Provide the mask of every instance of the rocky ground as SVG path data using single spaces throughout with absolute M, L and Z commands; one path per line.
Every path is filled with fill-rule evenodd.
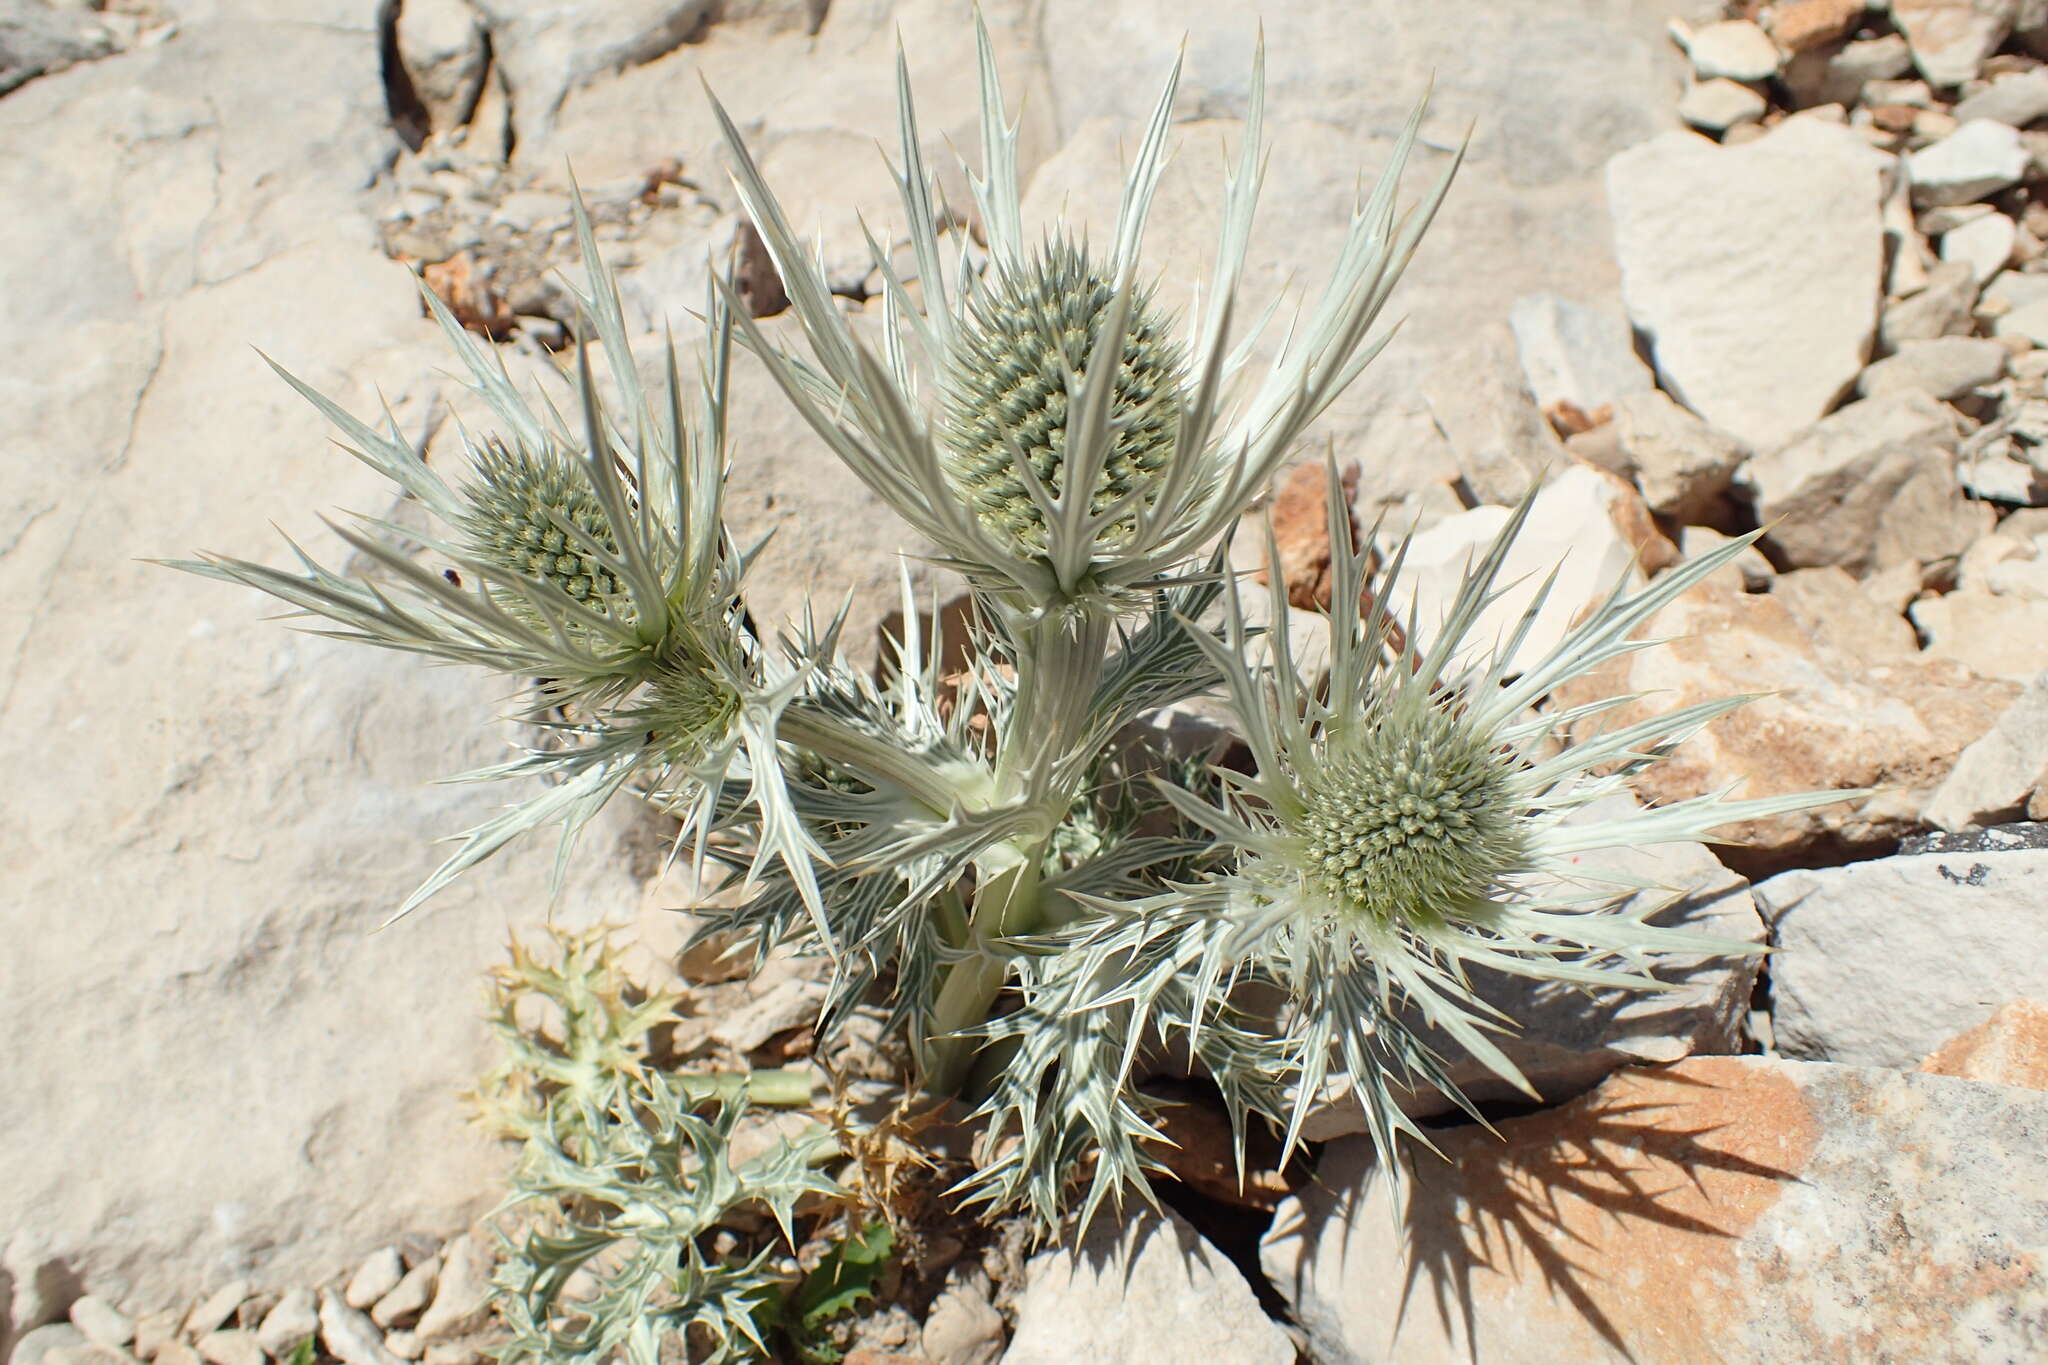
M 1742 829 L 1736 846 L 1642 851 L 1644 877 L 1683 891 L 1681 919 L 1779 949 L 1767 962 L 1682 964 L 1673 992 L 1618 1000 L 1488 986 L 1530 1029 L 1516 1051 L 1544 1104 L 1489 1094 L 1500 1138 L 1432 1113 L 1445 1156 L 1395 1208 L 1341 1094 L 1316 1119 L 1313 1169 L 1257 1172 L 1244 1191 L 1203 1163 L 1199 1105 L 1161 1211 L 1030 1256 L 1011 1233 L 933 1230 L 905 1291 L 867 1316 L 849 1360 L 946 1365 L 1080 1361 L 2020 1360 L 2048 1352 L 2048 4 L 2030 0 L 1781 0 L 1777 3 L 1309 0 L 1269 8 L 1271 174 L 1249 292 L 1260 297 L 1329 260 L 1353 189 L 1433 70 L 1428 162 L 1476 127 L 1469 162 L 1402 289 L 1403 333 L 1322 426 L 1364 519 L 1414 526 L 1418 617 L 1532 478 L 1545 480 L 1518 565 L 1563 568 L 1540 634 L 1622 578 L 1644 578 L 1758 524 L 1762 546 L 1649 625 L 1674 640 L 1584 684 L 1665 707 L 1737 691 L 1764 694 L 1655 769 L 1636 798 L 1872 787 L 1873 795 Z M 308 1341 L 344 1363 L 477 1360 L 507 1151 L 469 1123 L 459 1092 L 492 1065 L 479 981 L 547 913 L 545 849 L 496 859 L 417 919 L 369 934 L 435 860 L 421 835 L 471 824 L 492 798 L 424 781 L 499 753 L 484 685 L 280 630 L 260 604 L 136 561 L 200 548 L 275 560 L 273 523 L 324 548 L 319 509 L 387 513 L 391 499 L 250 350 L 256 346 L 358 411 L 383 397 L 429 452 L 451 450 L 463 401 L 402 261 L 524 366 L 563 346 L 571 165 L 648 334 L 702 299 L 707 258 L 737 251 L 755 312 L 776 313 L 778 288 L 737 223 L 699 78 L 730 105 L 853 310 L 873 293 L 855 209 L 887 224 L 892 60 L 901 33 L 935 164 L 974 144 L 969 7 L 954 0 L 133 0 L 0 0 L 0 388 L 11 454 L 0 509 L 0 729 L 8 971 L 0 995 L 0 1354 L 17 1364 L 131 1360 L 259 1365 Z M 1189 73 L 1150 253 L 1167 303 L 1182 303 L 1210 248 L 1221 148 L 1239 131 L 1253 18 L 1226 0 L 992 0 L 984 5 L 1023 118 L 1028 217 L 1108 225 L 1122 155 L 1185 31 Z M 802 1063 L 815 993 L 802 963 L 742 983 L 685 956 L 659 823 L 621 810 L 584 844 L 557 922 L 617 926 L 641 987 L 683 992 L 672 1055 Z M 903 546 L 892 521 L 745 369 L 732 509 L 743 535 L 781 528 L 758 573 L 755 612 L 786 615 L 819 586 L 879 622 Z M 1296 606 L 1314 603 L 1320 492 L 1298 481 L 1275 499 Z

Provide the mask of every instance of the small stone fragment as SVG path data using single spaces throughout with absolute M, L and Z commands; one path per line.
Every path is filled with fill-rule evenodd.
M 978 1272 L 948 1285 L 935 1299 L 923 1325 L 920 1342 L 922 1353 L 937 1365 L 995 1365 L 1002 1359 L 1007 1332 L 1002 1316 L 989 1301 L 986 1276 Z
M 2003 378 L 2008 357 L 2007 349 L 1996 340 L 1958 336 L 1903 342 L 1894 354 L 1867 367 L 1859 379 L 1858 390 L 1864 397 L 1915 390 L 1948 401 Z
M 151 1358 L 153 1365 L 202 1365 L 202 1359 L 192 1346 L 180 1340 L 173 1340 L 163 1345 Z
M 201 1357 L 211 1365 L 263 1365 L 264 1354 L 254 1334 L 243 1329 L 226 1329 L 212 1332 L 201 1337 L 193 1344 Z
M 1687 526 L 1710 519 L 1725 501 L 1733 476 L 1750 452 L 1740 441 L 1708 424 L 1657 389 L 1630 395 L 1616 404 L 1610 424 L 1617 454 L 1651 510 Z
M 1954 659 L 1982 677 L 2007 679 L 2024 685 L 2048 667 L 2048 601 L 1993 595 L 1987 592 L 1964 590 L 1916 601 L 1909 609 L 1910 617 L 1928 641 L 1924 653 L 1928 658 Z
M 366 1315 L 349 1307 L 330 1291 L 323 1291 L 320 1297 L 319 1315 L 322 1345 L 344 1365 L 400 1365 L 400 1358 L 386 1349 L 381 1335 Z
M 365 1311 L 391 1291 L 406 1273 L 397 1247 L 386 1246 L 372 1253 L 357 1269 L 348 1282 L 343 1295 L 344 1301 L 353 1308 Z
M 1764 97 L 1748 86 L 1725 78 L 1695 82 L 1680 99 L 1677 108 L 1680 117 L 1691 126 L 1710 132 L 1721 133 L 1739 124 L 1753 122 L 1761 118 L 1767 107 Z
M 312 1292 L 303 1288 L 295 1288 L 285 1293 L 278 1303 L 267 1313 L 256 1331 L 258 1343 L 266 1354 L 275 1358 L 285 1357 L 301 1342 L 315 1336 L 319 1330 L 317 1303 Z
M 1095 1220 L 1080 1246 L 1045 1252 L 1031 1259 L 1015 1306 L 1016 1330 L 1003 1365 L 1155 1365 L 1163 1361 L 1228 1361 L 1232 1365 L 1292 1365 L 1298 1356 L 1290 1339 L 1261 1309 L 1239 1270 L 1176 1213 L 1136 1210 L 1125 1223 L 1110 1215 Z
M 425 1345 L 420 1342 L 416 1333 L 408 1330 L 397 1330 L 386 1333 L 384 1346 L 395 1355 L 407 1360 L 419 1360 L 425 1351 Z
M 1986 58 L 1996 51 L 2011 30 L 2017 8 L 2015 0 L 1890 0 L 1891 20 L 1908 40 L 1914 62 L 1929 83 L 1940 88 L 1958 86 L 1977 77 Z
M 2048 1091 L 2048 999 L 2021 999 L 2002 1005 L 1987 1021 L 1943 1044 L 1920 1064 L 1920 1072 Z
M 126 1346 L 135 1336 L 135 1322 L 99 1296 L 87 1294 L 72 1303 L 68 1316 L 71 1323 L 80 1329 L 88 1339 L 99 1345 L 117 1349 Z
M 1988 119 L 1973 119 L 1931 145 L 1911 154 L 1906 160 L 1912 183 L 1913 203 L 1920 205 L 1951 205 L 1978 201 L 2019 182 L 2031 161 L 2016 129 Z
M 1866 11 L 1863 0 L 1787 0 L 1772 7 L 1767 22 L 1770 36 L 1786 51 L 1797 54 L 1832 43 L 1848 36 L 1862 20 Z
M 163 1347 L 177 1336 L 181 1317 L 175 1310 L 162 1310 L 157 1312 L 142 1315 L 136 1319 L 132 1347 L 134 1354 L 142 1360 L 151 1360 Z
M 1703 582 L 1731 584 L 1739 592 L 1767 592 L 1776 575 L 1768 560 L 1752 544 L 1741 551 L 1727 564 Z M 1682 530 L 1679 542 L 1682 562 L 1697 559 L 1728 544 L 1731 538 L 1708 527 L 1687 524 Z
M 224 1286 L 195 1305 L 185 1320 L 182 1329 L 184 1335 L 195 1338 L 202 1336 L 226 1323 L 243 1301 L 249 1297 L 251 1286 L 247 1280 L 235 1280 Z
M 1960 120 L 1987 118 L 2017 128 L 2023 128 L 2048 115 L 2048 68 L 2035 67 L 2026 71 L 2004 74 L 1997 77 L 1983 90 L 1959 102 L 1951 112 Z
M 1980 285 L 1992 278 L 2010 262 L 2018 236 L 2018 226 L 2011 218 L 1996 212 L 1975 218 L 1942 234 L 1939 253 L 1943 261 L 1960 260 L 1969 265 L 1973 276 Z
M 1588 413 L 1655 386 L 1652 374 L 1636 353 L 1628 321 L 1618 313 L 1581 304 L 1553 294 L 1533 294 L 1516 299 L 1508 318 L 1529 390 L 1540 409 L 1565 401 Z
M 1757 81 L 1769 79 L 1777 73 L 1780 57 L 1777 46 L 1761 27 L 1747 20 L 1727 20 L 1705 25 L 1693 31 L 1687 43 L 1688 54 L 1697 77 L 1703 81 L 1721 77 L 1734 81 Z
M 370 1312 L 371 1319 L 379 1328 L 389 1328 L 420 1313 L 431 1300 L 440 1267 L 438 1258 L 431 1257 L 410 1269 L 391 1291 L 379 1299 Z
M 91 1342 L 79 1328 L 68 1322 L 46 1324 L 27 1331 L 15 1342 L 9 1358 L 9 1365 L 55 1365 L 62 1356 L 88 1348 Z
M 459 1335 L 481 1324 L 488 1312 L 492 1262 L 487 1248 L 472 1234 L 465 1234 L 450 1241 L 444 1250 L 435 1295 L 413 1330 L 423 1343 Z
M 1989 527 L 1990 510 L 1963 499 L 1952 472 L 1960 419 L 1955 411 L 1923 392 L 1908 389 L 1854 402 L 1825 418 L 1780 449 L 1756 456 L 1744 465 L 1738 480 L 1749 488 L 1760 520 L 1771 525 L 1770 542 L 1794 566 L 1839 565 L 1860 577 L 1906 558 L 1926 563 L 1959 552 Z
M 1925 808 L 1928 822 L 1950 831 L 2001 824 L 2024 816 L 2031 796 L 2048 787 L 2048 673 L 2036 676 L 2000 717 L 1989 732 L 1963 750 L 1949 776 L 1935 792 Z
M 2017 506 L 2048 506 L 2048 476 L 2032 464 L 2013 456 L 2008 442 L 1982 452 L 1958 459 L 1957 482 L 1970 496 L 1981 500 Z
M 1968 335 L 1974 328 L 1973 310 L 1978 299 L 1978 283 L 1968 262 L 1957 261 L 1940 263 L 1930 271 L 1925 286 L 1909 296 L 1886 304 L 1877 330 L 1881 353 L 1890 353 L 1907 341 L 1954 335 Z

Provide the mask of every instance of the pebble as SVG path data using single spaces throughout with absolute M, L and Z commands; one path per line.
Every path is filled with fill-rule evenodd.
M 11 1365 L 53 1365 L 57 1358 L 89 1346 L 88 1340 L 81 1330 L 69 1322 L 45 1324 L 26 1332 L 15 1343 L 9 1358 Z
M 232 1281 L 195 1305 L 184 1321 L 182 1330 L 184 1335 L 195 1338 L 205 1335 L 226 1323 L 243 1301 L 250 1296 L 251 1285 L 246 1279 Z
M 1987 118 L 2018 128 L 2023 128 L 2048 114 L 2048 68 L 2035 68 L 2028 71 L 1998 76 L 1983 90 L 1959 102 L 1951 112 L 1960 120 Z
M 202 1359 L 194 1348 L 182 1341 L 175 1340 L 166 1344 L 152 1357 L 153 1365 L 202 1365 Z
M 1747 20 L 1728 20 L 1706 25 L 1692 32 L 1685 44 L 1696 75 L 1701 80 L 1727 78 L 1736 81 L 1755 81 L 1768 79 L 1777 73 L 1781 56 L 1777 46 L 1761 27 Z
M 94 1295 L 84 1295 L 72 1304 L 69 1313 L 70 1321 L 89 1339 L 99 1345 L 114 1348 L 124 1347 L 135 1337 L 136 1327 L 135 1322 L 105 1300 Z
M 2019 182 L 2031 160 L 2014 127 L 1986 119 L 1978 119 L 1962 124 L 1956 131 L 1907 158 L 1915 205 L 1951 205 L 1977 201 Z
M 366 1310 L 393 1290 L 405 1275 L 405 1268 L 397 1247 L 386 1246 L 372 1253 L 358 1268 L 350 1279 L 343 1293 L 344 1301 L 352 1308 Z
M 1761 119 L 1767 104 L 1762 96 L 1748 86 L 1721 77 L 1693 83 L 1676 106 L 1680 117 L 1693 127 L 1712 132 L 1722 132 L 1736 125 Z
M 133 1352 L 140 1359 L 149 1360 L 156 1356 L 163 1346 L 177 1336 L 180 1318 L 175 1310 L 165 1310 L 143 1315 L 136 1319 L 133 1336 Z
M 388 1328 L 400 1321 L 414 1317 L 424 1309 L 432 1298 L 440 1263 L 438 1257 L 430 1257 L 408 1271 L 395 1287 L 370 1309 L 371 1319 L 381 1328 Z
M 399 1330 L 387 1333 L 385 1337 L 385 1347 L 393 1354 L 407 1360 L 418 1360 L 424 1353 L 424 1344 L 419 1341 L 417 1333 L 407 1330 Z
M 349 1307 L 329 1290 L 320 1296 L 319 1315 L 322 1345 L 344 1365 L 397 1365 L 400 1359 L 384 1346 L 382 1336 L 367 1316 Z
M 1978 299 L 1978 284 L 1967 262 L 1943 262 L 1930 272 L 1926 285 L 1912 295 L 1888 304 L 1880 316 L 1878 334 L 1881 351 L 1895 350 L 1906 341 L 1970 333 L 1974 325 L 1972 310 Z
M 2048 298 L 2016 306 L 1993 319 L 1993 330 L 1996 335 L 2018 335 L 2026 338 L 2036 347 L 2048 347 Z
M 254 1334 L 244 1329 L 229 1329 L 211 1332 L 199 1338 L 194 1344 L 201 1357 L 211 1365 L 263 1365 L 264 1354 Z
M 492 1261 L 489 1249 L 470 1233 L 453 1239 L 445 1249 L 434 1298 L 414 1329 L 420 1340 L 429 1342 L 462 1334 L 480 1323 L 488 1310 Z
M 1865 16 L 1864 0 L 1787 0 L 1773 7 L 1768 20 L 1770 36 L 1786 51 L 1797 54 L 1838 41 L 1852 32 Z
M 1993 384 L 2003 377 L 2009 353 L 1999 341 L 1981 338 L 1955 336 L 1903 342 L 1895 354 L 1868 366 L 1859 378 L 1858 389 L 1865 397 L 1915 388 L 1945 400 L 1955 399 L 1983 385 Z
M 2010 31 L 2017 7 L 2013 0 L 1891 0 L 1891 20 L 1909 42 L 1916 66 L 1931 84 L 1943 87 L 1958 86 L 1979 76 L 1986 58 L 1995 52 Z
M 320 1328 L 316 1301 L 311 1291 L 300 1288 L 288 1291 L 263 1319 L 257 1330 L 257 1339 L 264 1352 L 273 1357 L 284 1357 L 300 1342 L 315 1336 Z

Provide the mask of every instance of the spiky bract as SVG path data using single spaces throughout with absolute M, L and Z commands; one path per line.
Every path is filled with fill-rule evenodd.
M 972 294 L 947 363 L 944 405 L 947 472 L 964 488 L 984 526 L 1028 553 L 1044 553 L 1048 534 L 1044 514 L 1030 491 L 1034 482 L 1058 499 L 1066 493 L 1070 394 L 1098 365 L 1115 367 L 1115 383 L 1109 399 L 1110 445 L 1089 500 L 1090 513 L 1149 507 L 1155 500 L 1176 434 L 1185 379 L 1182 349 L 1153 309 L 1148 291 L 1134 295 L 1118 355 L 1099 356 L 1116 292 L 1079 246 L 1057 239 L 1027 259 L 997 267 L 994 280 Z

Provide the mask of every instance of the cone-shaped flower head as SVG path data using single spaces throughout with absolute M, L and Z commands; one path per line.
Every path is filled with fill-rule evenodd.
M 944 401 L 945 471 L 964 491 L 985 528 L 1024 554 L 1044 555 L 1050 534 L 1032 482 L 1059 499 L 1067 494 L 1070 390 L 1099 367 L 1113 367 L 1114 383 L 1109 398 L 1110 443 L 1089 498 L 1089 512 L 1147 509 L 1156 502 L 1174 447 L 1185 382 L 1182 349 L 1143 293 L 1134 298 L 1119 354 L 1110 352 L 1104 333 L 1116 292 L 1079 246 L 1056 240 L 1025 260 L 996 268 L 993 282 L 971 296 L 948 361 Z M 1111 530 L 1128 532 L 1133 522 L 1127 517 Z
M 460 523 L 471 553 L 507 572 L 551 584 L 574 602 L 609 616 L 631 609 L 621 581 L 604 563 L 618 558 L 619 544 L 603 508 L 579 465 L 558 456 L 511 447 L 494 440 L 487 442 L 475 461 L 479 480 L 466 490 L 469 504 Z
M 1263 168 L 1263 53 L 1255 60 L 1242 142 L 1225 187 L 1215 275 L 1183 336 L 1153 305 L 1139 253 L 1163 165 L 1180 67 L 1171 73 L 1125 183 L 1115 227 L 1100 253 L 1079 249 L 1061 229 L 1034 243 L 1022 227 L 1015 125 L 1007 119 L 988 34 L 978 23 L 982 128 L 980 173 L 970 175 L 988 253 L 941 245 L 934 179 L 925 165 L 905 63 L 899 56 L 900 195 L 915 264 L 915 293 L 878 242 L 874 259 L 885 287 L 880 307 L 851 322 L 721 108 L 738 193 L 774 262 L 811 351 L 808 360 L 784 351 L 742 315 L 749 342 L 798 409 L 855 473 L 939 550 L 937 557 L 1006 609 L 1117 614 L 1144 606 L 1143 585 L 1180 570 L 1212 543 L 1259 493 L 1307 426 L 1378 352 L 1366 338 L 1449 184 L 1454 155 L 1414 210 L 1396 212 L 1396 185 L 1419 132 L 1417 107 L 1368 199 L 1356 205 L 1324 292 L 1285 333 L 1265 374 L 1242 384 L 1254 348 L 1232 332 L 1233 317 L 1270 315 L 1237 299 Z
M 398 911 L 401 915 L 527 829 L 559 823 L 566 847 L 610 797 L 631 785 L 682 816 L 700 842 L 734 803 L 724 791 L 729 770 L 744 773 L 743 788 L 767 832 L 757 845 L 763 859 L 782 858 L 807 905 L 816 905 L 811 844 L 789 812 L 774 757 L 776 718 L 799 688 L 771 671 L 766 652 L 746 628 L 740 602 L 741 558 L 720 516 L 730 318 L 714 295 L 694 405 L 670 347 L 666 383 L 653 393 L 642 384 L 617 295 L 579 202 L 576 221 L 591 292 L 577 297 L 583 325 L 595 339 L 576 348 L 569 419 L 553 398 L 531 403 L 513 383 L 501 359 L 468 334 L 431 292 L 422 292 L 501 430 L 480 440 L 463 436 L 473 476 L 458 486 L 444 479 L 394 428 L 379 431 L 285 374 L 348 438 L 352 452 L 398 484 L 446 528 L 439 535 L 378 523 L 338 530 L 375 568 L 374 582 L 335 574 L 301 553 L 302 574 L 219 557 L 180 566 L 260 589 L 327 621 L 336 636 L 490 669 L 522 684 L 522 717 L 549 729 L 552 742 L 472 777 L 550 779 L 537 793 L 462 836 L 458 849 Z M 601 350 L 619 398 L 602 402 L 591 372 L 590 351 Z

